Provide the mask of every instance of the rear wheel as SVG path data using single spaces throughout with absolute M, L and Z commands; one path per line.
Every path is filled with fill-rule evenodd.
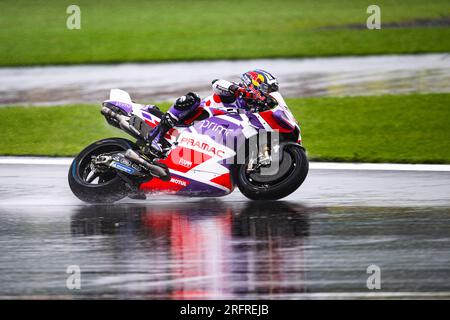
M 69 185 L 73 193 L 81 200 L 90 203 L 111 203 L 119 200 L 127 196 L 128 191 L 124 181 L 119 177 L 114 169 L 108 169 L 97 172 L 91 164 L 92 158 L 105 153 L 124 151 L 128 149 L 136 149 L 137 147 L 134 143 L 128 140 L 120 138 L 111 138 L 98 141 L 85 148 L 73 161 L 68 174 Z
M 237 169 L 237 184 L 240 191 L 247 197 L 254 200 L 275 200 L 283 198 L 287 196 L 299 188 L 304 181 L 308 173 L 309 165 L 306 155 L 302 147 L 298 145 L 286 145 L 283 150 L 283 154 L 277 171 L 272 174 L 266 175 L 259 173 L 251 173 L 247 172 L 247 165 L 240 165 Z

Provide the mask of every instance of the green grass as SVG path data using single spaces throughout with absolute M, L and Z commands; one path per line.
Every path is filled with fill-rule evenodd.
M 303 142 L 312 160 L 329 161 L 382 162 L 430 163 L 450 163 L 450 94 L 427 94 L 425 95 L 395 95 L 360 97 L 288 99 L 288 103 L 302 126 Z M 98 139 L 121 135 L 119 130 L 108 126 L 99 112 L 99 107 L 91 105 L 80 105 L 61 107 L 14 107 L 0 108 L 0 135 L 2 139 L 0 146 L 0 155 L 34 155 L 67 156 L 74 155 L 87 145 Z
M 374 2 L 367 0 L 302 0 L 285 0 L 279 1 L 249 0 L 243 1 L 233 0 L 221 1 L 197 0 L 191 1 L 171 0 L 133 1 L 105 0 L 79 0 L 74 3 L 81 7 L 81 30 L 67 30 L 66 25 L 66 7 L 75 2 L 61 0 L 1 0 L 0 5 L 0 65 L 68 64 L 73 63 L 108 63 L 117 62 L 247 58 L 382 54 L 395 53 L 450 52 L 450 27 L 383 28 L 383 23 L 442 18 L 450 16 L 450 0 L 423 1 L 419 0 L 381 0 L 376 2 L 381 8 L 382 30 L 350 29 L 344 27 L 349 24 L 365 25 L 368 15 L 365 9 Z M 323 29 L 327 26 L 342 26 L 337 29 Z
M 311 160 L 329 161 L 380 162 L 415 163 L 450 163 L 450 94 L 416 94 L 412 95 L 394 95 L 359 97 L 287 99 L 288 105 L 293 106 L 293 111 L 302 126 L 303 145 L 307 148 Z

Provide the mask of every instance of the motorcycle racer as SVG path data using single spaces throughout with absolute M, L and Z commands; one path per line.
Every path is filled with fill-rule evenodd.
M 159 154 L 163 154 L 163 149 L 161 141 L 166 133 L 173 127 L 182 123 L 188 125 L 195 121 L 209 117 L 228 113 L 228 108 L 235 109 L 242 109 L 253 112 L 257 112 L 271 109 L 277 105 L 277 101 L 268 94 L 278 91 L 278 81 L 273 75 L 264 70 L 256 69 L 247 72 L 241 75 L 241 83 L 236 83 L 218 79 L 212 81 L 212 95 L 202 100 L 198 94 L 194 92 L 190 92 L 178 98 L 175 102 L 162 117 L 160 122 L 148 135 L 147 140 L 152 150 Z
M 243 75 L 238 84 L 219 80 L 213 82 L 213 93 L 202 100 L 193 92 L 178 100 L 165 116 L 156 106 L 135 103 L 127 92 L 119 89 L 111 89 L 109 99 L 103 101 L 100 112 L 108 124 L 129 135 L 134 140 L 112 137 L 96 141 L 85 147 L 74 159 L 68 173 L 68 182 L 72 191 L 80 200 L 90 203 L 112 203 L 127 197 L 143 200 L 147 194 L 162 193 L 193 197 L 216 197 L 228 195 L 237 187 L 247 198 L 255 200 L 274 200 L 283 198 L 298 189 L 307 176 L 309 167 L 305 149 L 302 145 L 300 126 L 279 91 L 276 79 L 256 69 Z M 161 119 L 169 116 L 174 127 L 162 135 Z M 159 154 L 151 148 L 150 144 L 158 135 L 163 152 Z

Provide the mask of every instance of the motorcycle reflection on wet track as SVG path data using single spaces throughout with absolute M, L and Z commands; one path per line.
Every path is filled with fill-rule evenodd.
M 110 294 L 115 296 L 184 299 L 207 298 L 214 299 L 277 294 L 306 292 L 303 286 L 304 270 L 303 246 L 309 232 L 309 213 L 319 208 L 307 208 L 287 202 L 251 202 L 244 204 L 223 202 L 216 200 L 205 200 L 194 203 L 172 203 L 155 206 L 150 204 L 134 204 L 107 206 L 87 206 L 79 208 L 71 220 L 71 232 L 75 241 L 80 237 L 89 239 L 91 257 L 84 269 L 84 288 L 93 294 L 97 292 L 104 296 Z

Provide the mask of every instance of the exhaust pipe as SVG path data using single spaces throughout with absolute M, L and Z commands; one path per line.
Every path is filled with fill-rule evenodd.
M 138 135 L 136 136 L 141 137 L 141 133 L 136 129 L 129 124 L 128 119 L 127 117 L 116 113 L 109 108 L 103 106 L 101 109 L 101 114 L 105 116 L 105 117 L 109 117 L 113 118 L 117 120 L 120 127 L 122 129 L 125 131 L 132 133 L 134 135 Z
M 132 149 L 128 149 L 124 154 L 126 158 L 132 161 L 140 164 L 148 170 L 152 175 L 162 179 L 169 177 L 169 173 L 163 168 L 157 165 L 152 164 L 145 160 L 141 157 L 134 151 Z
M 152 164 L 145 160 L 141 157 L 134 151 L 131 149 L 129 149 L 125 152 L 124 156 L 128 159 L 141 165 L 145 168 L 154 176 L 163 180 L 169 180 L 170 176 L 169 172 L 163 168 L 157 165 Z M 100 113 L 106 117 L 110 117 L 116 119 L 121 129 L 139 138 L 143 138 L 140 132 L 128 123 L 129 118 L 125 116 L 116 113 L 109 108 L 103 106 Z

